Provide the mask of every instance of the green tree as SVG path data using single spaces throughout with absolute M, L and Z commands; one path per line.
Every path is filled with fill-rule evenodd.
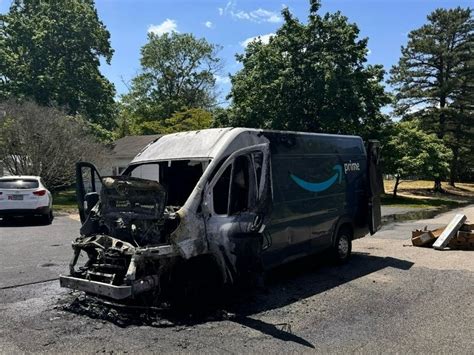
M 450 182 L 454 187 L 454 181 L 457 174 L 461 157 L 465 155 L 467 149 L 472 152 L 472 140 L 474 136 L 473 102 L 474 78 L 473 56 L 474 40 L 474 24 L 471 13 L 471 8 L 463 9 L 459 7 L 454 9 L 437 9 L 427 17 L 428 21 L 425 25 L 409 33 L 407 46 L 402 48 L 402 55 L 398 64 L 392 68 L 390 83 L 394 86 L 396 94 L 396 113 L 407 119 L 413 116 L 421 120 L 422 127 L 429 132 L 434 133 L 450 147 L 453 153 L 451 164 L 451 171 Z M 441 181 L 435 179 L 435 190 L 441 190 Z
M 359 29 L 340 13 L 319 15 L 320 1 L 312 0 L 307 24 L 302 23 L 292 15 L 287 8 L 282 11 L 284 23 L 266 45 L 259 38 L 247 46 L 244 54 L 236 56 L 238 61 L 242 63 L 243 69 L 231 77 L 232 87 L 229 97 L 232 101 L 229 119 L 231 125 L 276 129 L 337 133 L 355 133 L 368 136 L 379 128 L 388 118 L 380 113 L 380 108 L 390 102 L 382 84 L 384 72 L 381 65 L 366 65 L 367 47 L 367 39 L 358 39 Z
M 209 110 L 215 103 L 215 74 L 221 70 L 220 60 L 217 56 L 218 46 L 209 43 L 204 39 L 197 39 L 191 34 L 182 34 L 174 32 L 160 35 L 152 33 L 148 34 L 148 43 L 141 48 L 141 60 L 142 72 L 132 80 L 132 86 L 130 92 L 121 99 L 123 103 L 133 120 L 139 123 L 150 121 L 158 121 L 158 125 L 164 125 L 164 120 L 170 118 L 174 113 L 190 109 L 199 108 Z
M 212 124 L 212 116 L 211 112 L 198 108 L 194 108 L 188 110 L 176 112 L 169 118 L 162 121 L 147 121 L 142 123 L 134 128 L 134 133 L 139 134 L 166 134 L 179 132 L 183 131 L 198 130 L 210 128 Z
M 402 179 L 414 175 L 440 180 L 448 175 L 450 166 L 449 162 L 452 157 L 452 153 L 435 134 L 428 134 L 423 131 L 416 120 L 411 121 L 395 123 L 390 129 L 391 133 L 383 148 L 384 173 L 395 175 L 395 184 L 392 196 L 396 197 L 398 187 Z
M 69 114 L 82 114 L 92 122 L 109 129 L 114 125 L 114 87 L 99 71 L 101 56 L 109 65 L 113 52 L 110 43 L 110 35 L 98 17 L 93 0 L 46 1 L 42 0 L 13 0 L 9 12 L 0 16 L 0 99 L 11 98 L 23 98 L 32 99 L 41 105 L 55 105 L 66 107 Z

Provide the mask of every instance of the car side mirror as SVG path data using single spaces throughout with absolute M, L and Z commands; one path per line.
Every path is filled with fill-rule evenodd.
M 96 192 L 90 192 L 85 195 L 84 208 L 86 216 L 89 214 L 92 209 L 97 203 L 99 200 L 99 194 Z

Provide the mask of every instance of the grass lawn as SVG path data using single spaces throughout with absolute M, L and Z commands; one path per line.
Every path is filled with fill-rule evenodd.
M 474 202 L 474 183 L 456 183 L 456 187 L 452 187 L 446 182 L 442 182 L 442 188 L 446 191 L 442 193 L 432 191 L 433 185 L 433 181 L 419 180 L 405 180 L 401 182 L 398 188 L 397 197 L 393 199 L 392 193 L 394 185 L 394 180 L 385 180 L 384 185 L 386 194 L 382 197 L 382 205 L 411 207 L 416 208 L 443 207 L 448 207 L 453 208 L 470 202 Z
M 67 190 L 61 191 L 53 194 L 53 210 L 58 211 L 72 213 L 77 213 L 77 207 L 76 194 L 75 189 L 69 189 Z

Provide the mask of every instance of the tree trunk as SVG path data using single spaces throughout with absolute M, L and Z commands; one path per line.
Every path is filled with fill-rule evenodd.
M 435 178 L 434 183 L 433 191 L 434 190 L 436 192 L 443 192 L 443 190 L 441 186 L 441 179 L 439 178 Z
M 396 179 L 393 191 L 393 196 L 392 196 L 393 198 L 397 197 L 397 191 L 400 181 L 400 175 L 396 175 Z
M 453 158 L 451 162 L 450 172 L 449 183 L 450 186 L 455 187 L 455 181 L 457 176 L 458 168 L 459 148 L 457 145 L 456 147 L 454 147 L 452 151 L 453 153 Z

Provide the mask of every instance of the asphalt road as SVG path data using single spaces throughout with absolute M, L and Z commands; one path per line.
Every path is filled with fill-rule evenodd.
M 182 319 L 159 313 L 141 314 L 133 321 L 117 312 L 99 313 L 92 306 L 90 312 L 77 313 L 73 307 L 79 294 L 59 288 L 57 280 L 47 281 L 66 271 L 71 254 L 70 241 L 78 233 L 79 223 L 67 217 L 57 217 L 51 226 L 24 225 L 0 226 L 0 353 L 27 352 L 189 352 L 224 353 L 295 351 L 383 353 L 387 352 L 474 353 L 474 251 L 441 251 L 411 247 L 409 239 L 412 228 L 445 226 L 456 210 L 431 220 L 400 223 L 387 226 L 374 236 L 355 241 L 353 247 L 354 255 L 346 265 L 336 267 L 329 265 L 321 258 L 291 265 L 274 272 L 269 279 L 266 292 L 261 292 L 254 296 L 235 299 L 226 309 L 203 319 Z M 461 210 L 474 221 L 474 205 Z M 119 323 L 113 319 L 128 319 Z

